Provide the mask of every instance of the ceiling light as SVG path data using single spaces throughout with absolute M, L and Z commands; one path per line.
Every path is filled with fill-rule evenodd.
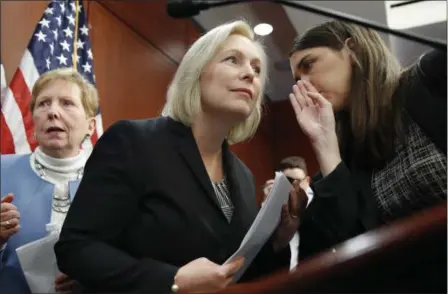
M 255 26 L 254 29 L 255 34 L 262 36 L 268 35 L 273 31 L 273 27 L 269 24 L 265 23 L 262 23 Z
M 440 22 L 446 22 L 447 18 L 447 1 L 442 1 L 385 1 L 386 11 L 387 23 L 390 28 L 399 30 L 408 29 L 416 27 L 428 25 Z M 401 6 L 397 6 L 398 3 Z

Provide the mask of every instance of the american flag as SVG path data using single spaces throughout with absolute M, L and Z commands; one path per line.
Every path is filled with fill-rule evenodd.
M 5 93 L 7 87 L 6 86 L 6 81 L 4 69 L 3 65 L 0 59 L 1 75 L 1 100 L 3 103 L 3 99 L 6 93 L 6 91 Z
M 38 23 L 29 43 L 25 51 L 20 64 L 13 77 L 10 84 L 6 89 L 1 105 L 2 116 L 1 154 L 14 153 L 19 154 L 30 153 L 38 146 L 34 138 L 34 127 L 31 113 L 29 109 L 29 103 L 31 99 L 31 90 L 40 75 L 50 70 L 66 67 L 73 67 L 73 61 L 75 57 L 77 70 L 94 84 L 95 80 L 93 68 L 93 55 L 91 49 L 89 37 L 89 31 L 85 15 L 85 10 L 81 1 L 69 0 L 53 0 L 47 7 Z M 86 148 L 91 147 L 103 132 L 101 115 L 99 111 L 96 116 L 96 130 Z M 77 50 L 75 54 L 74 46 Z
M 5 140 L 10 140 L 9 142 L 5 142 L 5 146 L 9 146 L 13 144 L 12 139 L 12 137 L 9 129 L 5 121 L 3 113 L 1 112 L 0 122 L 1 126 L 0 133 L 2 137 L 2 145 L 3 143 L 3 138 L 4 136 Z M 5 104 L 4 103 L 4 100 L 6 96 L 7 87 L 6 82 L 4 67 L 1 61 L 0 60 L 1 72 L 1 105 Z M 2 150 L 3 152 L 3 148 L 2 146 Z

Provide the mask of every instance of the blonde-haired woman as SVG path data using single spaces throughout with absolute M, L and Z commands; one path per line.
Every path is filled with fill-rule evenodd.
M 290 62 L 294 77 L 298 81 L 290 96 L 300 126 L 311 142 L 320 166 L 320 173 L 313 178 L 312 184 L 314 199 L 302 217 L 301 230 L 300 258 L 305 258 L 357 235 L 407 216 L 433 205 L 446 201 L 447 163 L 446 155 L 447 129 L 447 91 L 446 51 L 429 51 L 409 68 L 402 68 L 376 31 L 339 21 L 330 21 L 312 28 L 295 40 L 291 51 Z
M 39 145 L 33 153 L 24 155 L 1 155 L 1 195 L 4 196 L 1 201 L 0 243 L 0 288 L 6 293 L 30 293 L 29 287 L 25 279 L 15 251 L 18 247 L 46 236 L 48 232 L 46 228 L 51 227 L 56 230 L 60 229 L 79 183 L 88 154 L 81 150 L 81 145 L 93 132 L 95 125 L 95 117 L 98 107 L 98 97 L 95 87 L 81 75 L 70 68 L 53 70 L 42 75 L 36 82 L 33 88 L 30 106 L 35 129 L 35 137 Z M 55 291 L 66 291 L 72 289 L 73 283 L 65 274 L 55 278 Z
M 230 283 L 235 273 L 245 263 L 242 258 L 223 266 L 221 265 L 236 251 L 257 213 L 253 174 L 229 149 L 229 144 L 245 140 L 255 132 L 260 120 L 260 110 L 266 78 L 266 57 L 261 46 L 255 41 L 251 28 L 243 20 L 218 26 L 197 40 L 185 55 L 169 88 L 167 102 L 161 118 L 133 121 L 120 121 L 109 128 L 96 145 L 86 168 L 86 172 L 63 228 L 60 239 L 55 248 L 61 270 L 76 279 L 89 291 L 101 291 L 166 293 L 171 291 L 212 292 L 221 289 Z M 272 238 L 261 250 L 242 280 L 254 278 L 281 268 L 288 270 L 290 252 L 288 245 L 298 226 L 296 205 L 284 208 L 282 221 Z M 296 201 L 297 194 L 293 191 L 290 199 Z

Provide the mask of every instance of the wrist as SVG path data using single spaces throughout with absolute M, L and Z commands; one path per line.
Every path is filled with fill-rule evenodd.
M 342 160 L 341 160 L 339 148 L 338 141 L 336 134 L 332 134 L 334 135 L 329 136 L 323 140 L 320 140 L 312 144 L 321 172 L 324 177 L 332 172 Z
M 311 141 L 311 144 L 317 156 L 322 155 L 324 156 L 329 153 L 335 153 L 339 154 L 339 144 L 338 139 L 336 133 L 333 132 L 316 140 Z
M 319 165 L 322 176 L 324 177 L 331 173 L 339 164 L 342 161 L 340 155 L 335 153 L 329 153 L 331 152 L 317 156 L 317 160 Z
M 275 237 L 276 238 L 271 239 L 271 243 L 272 249 L 275 253 L 277 253 L 284 249 L 285 247 L 289 245 L 289 241 L 285 244 L 284 238 L 283 238 L 280 236 L 278 236 L 278 232 Z

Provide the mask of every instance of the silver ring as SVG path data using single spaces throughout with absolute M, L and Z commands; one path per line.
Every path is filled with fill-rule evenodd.
M 5 227 L 9 227 L 11 225 L 11 221 L 7 220 L 8 221 L 4 221 L 3 224 Z
M 299 217 L 295 215 L 291 214 L 290 215 L 291 217 L 295 219 L 298 219 Z

